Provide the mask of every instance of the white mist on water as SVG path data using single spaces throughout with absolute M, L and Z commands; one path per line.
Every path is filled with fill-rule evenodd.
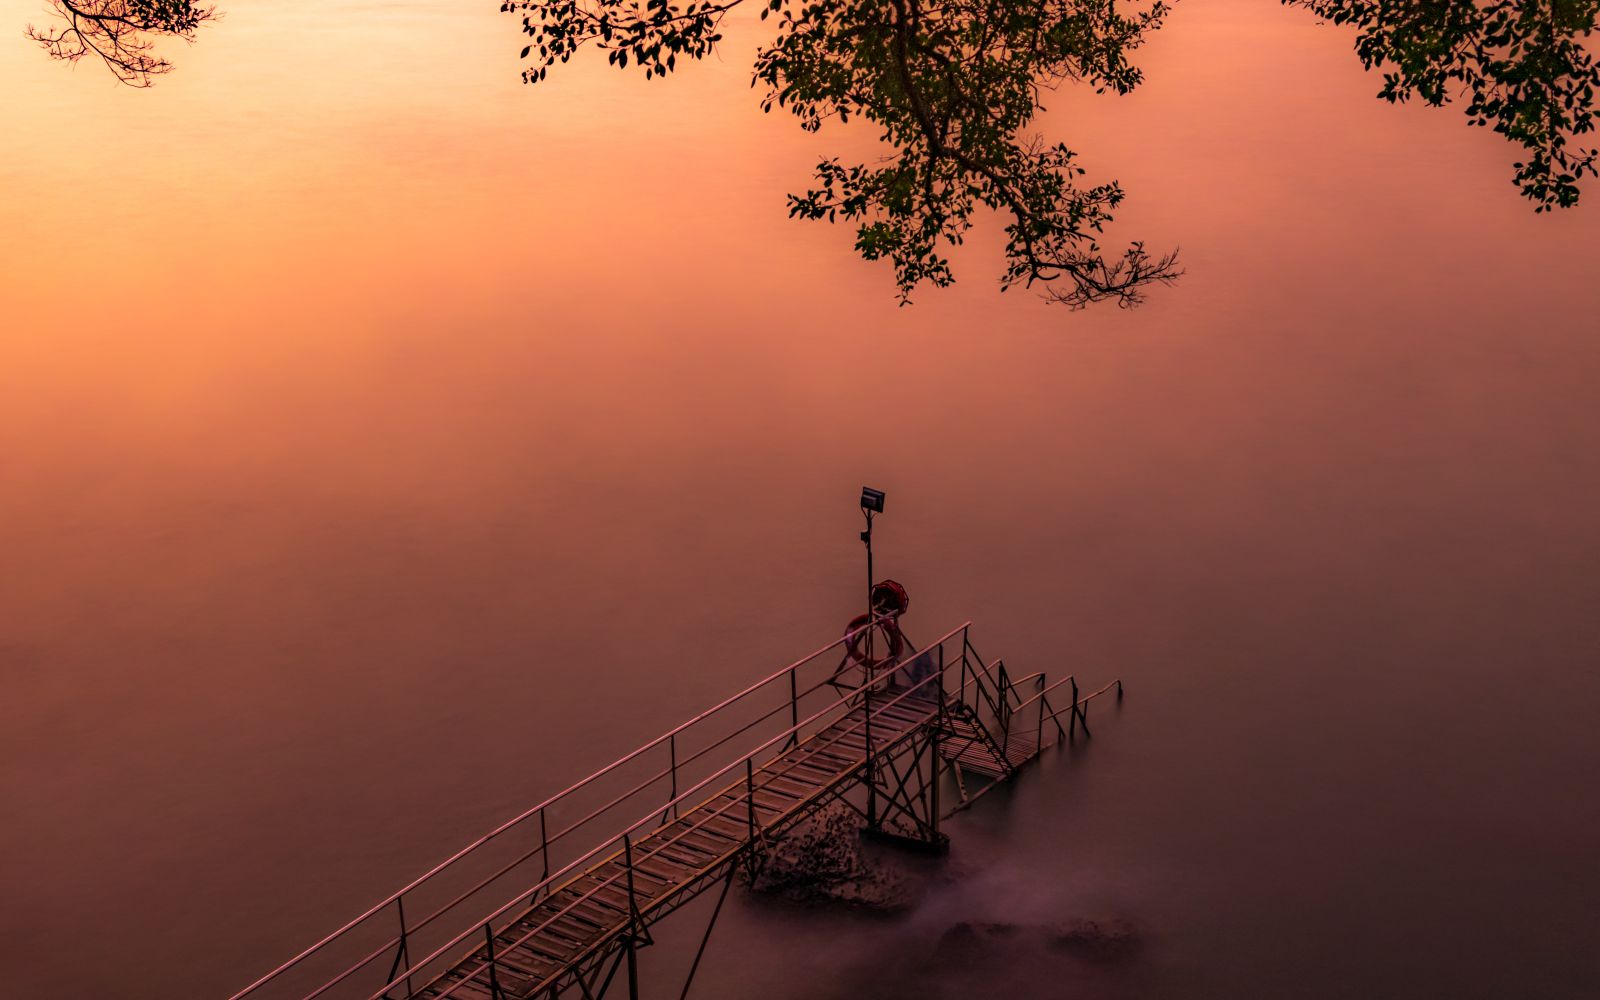
M 1061 91 L 1041 124 L 1131 191 L 1120 232 L 1183 250 L 1189 274 L 1139 310 L 1068 313 L 993 288 L 999 234 L 982 228 L 957 259 L 960 286 L 897 309 L 885 269 L 853 260 L 848 230 L 787 222 L 782 203 L 835 139 L 758 112 L 744 61 L 755 25 L 736 22 L 724 58 L 649 85 L 584 59 L 535 90 L 517 84 L 515 25 L 492 6 L 238 1 L 148 94 L 48 63 L 16 38 L 0 48 L 9 91 L 0 255 L 7 318 L 0 325 L 0 679 L 0 934 L 11 993 L 36 998 L 223 997 L 508 816 L 835 635 L 860 603 L 857 489 L 869 482 L 890 494 L 874 540 L 880 571 L 908 585 L 918 637 L 971 618 L 978 649 L 1019 669 L 1129 683 L 1122 709 L 1096 707 L 1094 738 L 949 823 L 954 846 L 918 910 L 895 920 L 791 910 L 739 898 L 700 971 L 704 996 L 1586 998 L 1600 994 L 1594 968 L 1600 634 L 1593 606 L 1600 561 L 1600 294 L 1595 207 L 1537 219 L 1509 184 L 1512 150 L 1452 114 L 1380 105 L 1341 33 L 1264 1 L 1186 5 L 1142 55 L 1150 82 L 1126 100 Z M 1051 947 L 1047 928 L 1080 919 L 1130 920 L 1142 934 L 1136 955 L 1098 964 Z M 953 966 L 938 961 L 939 941 L 960 922 L 1014 923 L 1021 930 Z M 692 922 L 660 928 L 659 967 L 683 960 Z

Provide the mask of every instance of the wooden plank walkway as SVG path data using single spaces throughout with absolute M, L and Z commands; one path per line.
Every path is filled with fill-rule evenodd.
M 1007 777 L 1035 756 L 1039 749 L 1035 733 L 1016 729 L 1003 735 L 998 743 L 990 731 L 965 713 L 953 712 L 947 719 L 945 730 L 947 738 L 940 748 L 943 758 L 958 765 L 963 769 L 995 780 Z
M 606 955 L 624 947 L 634 935 L 731 873 L 743 855 L 818 809 L 859 780 L 868 758 L 868 730 L 874 759 L 933 724 L 940 716 L 937 698 L 891 691 L 873 696 L 871 718 L 860 704 L 824 729 L 782 752 L 677 817 L 664 817 L 661 826 L 571 878 L 529 906 L 497 935 L 481 944 L 413 995 L 431 1000 L 496 1000 L 533 997 L 558 991 L 597 971 Z M 976 733 L 971 756 L 977 760 Z

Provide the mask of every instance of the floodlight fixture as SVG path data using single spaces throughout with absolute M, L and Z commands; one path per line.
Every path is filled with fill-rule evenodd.
M 863 486 L 860 505 L 865 517 L 865 530 L 860 533 L 860 539 L 866 546 L 868 598 L 867 605 L 869 615 L 873 614 L 871 590 L 874 583 L 872 545 L 872 525 L 874 514 L 884 512 L 885 491 Z M 871 638 L 870 632 L 867 639 L 869 656 L 871 649 Z

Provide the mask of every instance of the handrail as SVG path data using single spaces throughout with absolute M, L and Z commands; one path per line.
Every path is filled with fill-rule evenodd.
M 986 661 L 968 641 L 964 645 L 965 649 L 971 652 L 977 665 L 974 675 L 976 680 L 980 671 L 983 678 L 987 678 L 996 693 L 1000 693 L 1000 685 L 995 673 L 997 669 L 1003 666 L 1003 660 L 998 658 L 993 661 Z M 999 712 L 1001 708 L 1000 704 L 996 702 L 993 694 L 983 688 L 981 683 L 978 687 L 979 693 L 984 696 L 992 711 Z
M 1027 680 L 1031 680 L 1034 676 L 1038 676 L 1041 672 L 1037 673 L 1021 680 L 1009 681 L 1006 687 L 1010 689 L 1012 697 L 1020 697 L 1016 695 L 1015 688 Z M 980 663 L 984 662 L 981 655 L 970 642 L 966 644 L 967 648 Z M 997 658 L 990 666 L 1004 668 L 1004 658 Z M 990 679 L 995 682 L 997 690 L 1001 687 L 1000 682 L 990 673 Z M 991 702 L 991 707 L 998 711 L 998 707 Z
M 1056 711 L 1051 704 L 1048 698 L 1041 693 L 1040 706 L 1035 734 L 1035 743 L 1041 753 L 1044 747 L 1043 738 L 1044 724 L 1047 717 L 1054 726 L 1057 732 L 1057 739 L 1070 738 L 1070 733 L 1061 726 Z
M 955 690 L 949 693 L 958 698 L 965 693 L 967 689 L 977 685 L 981 688 L 981 678 L 977 669 L 970 669 L 972 677 Z M 984 672 L 982 676 L 987 677 L 992 683 L 994 679 L 992 672 L 993 664 L 985 665 L 979 661 L 977 665 L 982 668 Z M 993 707 L 993 701 L 988 703 Z
M 983 698 L 1000 727 L 999 737 L 988 726 L 980 722 L 978 727 L 993 752 L 1005 761 L 1009 742 L 1010 720 L 1018 710 L 1003 702 L 998 703 L 982 682 L 986 678 L 997 692 L 1001 691 L 1000 681 L 995 676 L 996 669 L 1003 671 L 1003 659 L 996 659 L 993 663 L 985 664 L 976 650 L 970 643 L 964 640 L 962 653 L 963 659 L 963 676 L 970 671 L 972 678 L 964 681 L 949 695 L 962 702 L 968 688 L 974 688 Z M 976 667 L 966 664 L 965 659 L 969 651 L 976 662 Z M 969 705 L 975 715 L 978 711 L 978 705 Z M 1032 679 L 1043 674 L 1034 674 L 1024 680 Z
M 1035 701 L 1043 698 L 1057 688 L 1074 680 L 1075 675 L 1068 675 L 1055 682 L 1038 692 L 1018 706 L 1018 710 L 1025 708 Z
M 1054 715 L 1079 709 L 1095 698 L 1105 693 L 1114 687 L 1118 690 L 1119 698 L 1122 693 L 1122 680 L 1114 679 L 1096 691 L 1077 700 L 1074 704 L 1055 711 Z
M 1048 718 L 1056 724 L 1058 731 L 1060 730 L 1059 715 L 1064 712 L 1069 715 L 1069 728 L 1067 736 L 1069 740 L 1075 738 L 1076 729 L 1081 726 L 1086 736 L 1091 736 L 1087 714 L 1085 707 L 1089 702 L 1115 687 L 1120 704 L 1123 692 L 1123 684 L 1120 677 L 1109 682 L 1097 691 L 1076 700 L 1072 704 L 1061 709 L 1051 709 Z M 1047 700 L 1042 703 L 1039 725 L 1042 729 L 1044 716 L 1042 708 L 1049 704 Z
M 993 668 L 1003 664 L 1003 660 L 998 659 L 992 664 L 986 664 L 982 657 L 970 643 L 964 640 L 963 645 L 963 654 L 970 651 L 977 663 L 978 669 L 972 671 L 973 682 L 977 683 L 977 690 L 997 718 L 1002 715 L 1002 703 L 997 703 L 994 696 L 980 683 L 979 670 L 999 692 L 999 683 L 993 673 Z M 963 695 L 968 684 L 963 682 L 959 689 Z
M 508 820 L 473 841 L 367 910 L 233 995 L 229 1000 L 242 1000 L 395 904 L 404 897 L 498 837 L 622 766 L 665 743 L 857 636 L 877 626 L 884 620 L 899 617 L 892 614 L 877 616 L 858 628 L 846 631 L 841 637 L 755 682 L 735 694 Z M 446 910 L 452 908 L 534 854 L 530 852 L 519 861 L 417 924 L 412 930 L 419 929 Z M 396 945 L 400 939 L 396 938 L 312 995 L 314 997 Z M 544 841 L 541 849 L 617 804 L 613 803 L 595 814 Z M 658 775 L 627 794 L 635 794 L 662 777 Z M 749 725 L 713 745 L 717 746 L 748 729 Z M 959 628 L 945 636 L 940 642 L 947 641 Z M 816 690 L 820 684 L 807 689 L 807 694 Z
M 505 913 L 524 899 L 564 877 L 578 866 L 591 860 L 602 851 L 616 844 L 659 815 L 663 806 L 653 806 L 650 811 L 618 834 L 608 838 L 562 868 L 534 885 L 517 893 L 484 918 L 416 962 L 409 963 L 408 972 L 427 966 Z M 771 747 L 841 705 L 846 705 L 858 695 L 852 690 L 801 722 L 727 764 L 666 803 L 667 807 L 680 803 L 715 779 L 724 776 L 729 770 Z M 967 622 L 949 632 L 917 653 L 881 673 L 873 680 L 893 674 L 912 665 L 918 657 L 938 647 L 971 625 Z M 379 1000 L 403 981 L 405 976 L 391 979 L 367 1000 Z M 936 674 L 919 682 L 919 686 L 934 678 Z
M 549 848 L 568 835 L 588 824 L 662 779 L 675 773 L 675 769 L 691 763 L 781 712 L 785 706 L 781 703 L 665 770 L 660 771 L 552 835 L 542 836 L 539 848 L 529 852 L 457 896 L 422 920 L 410 926 L 402 935 L 389 939 L 375 951 L 351 966 L 304 999 L 313 1000 L 391 949 L 401 945 L 405 933 L 414 934 L 531 858 L 534 854 L 543 853 L 547 859 Z M 814 683 L 803 691 L 792 688 L 792 697 L 797 699 L 811 694 L 832 682 L 832 677 Z M 692 722 L 708 718 L 723 706 L 718 706 L 663 736 L 670 741 L 679 732 L 686 730 Z M 538 893 L 552 878 L 546 865 L 543 882 L 528 891 Z M 662 807 L 662 813 L 676 807 L 683 797 L 677 795 Z M 763 685 L 758 684 L 723 704 L 729 705 Z M 784 669 L 781 673 L 793 673 L 799 664 Z M 416 968 L 415 964 L 407 963 L 408 973 Z M 662 741 L 658 739 L 650 746 L 659 746 Z M 846 633 L 846 638 L 861 630 Z M 795 722 L 796 729 L 805 723 Z M 638 750 L 629 757 L 638 757 Z M 570 865 L 562 871 L 571 870 Z M 814 659 L 817 654 L 807 659 Z
M 515 949 L 532 938 L 580 903 L 593 897 L 602 889 L 611 885 L 623 877 L 624 873 L 620 872 L 610 876 L 597 885 L 590 889 L 577 899 L 571 901 L 556 914 L 547 918 L 539 925 L 526 931 L 521 937 L 511 943 L 507 948 Z M 874 710 L 876 714 L 882 714 L 885 709 L 900 702 L 918 689 L 937 679 L 937 675 L 931 675 L 912 685 L 883 705 Z M 756 754 L 770 747 L 779 740 L 790 734 L 786 731 L 764 745 L 741 758 L 732 762 L 717 774 L 724 774 L 729 770 L 741 763 L 747 764 L 747 769 Z M 439 996 L 439 1000 L 444 1000 L 455 992 L 461 986 L 470 981 L 483 971 L 480 967 L 473 975 L 453 985 Z M 613 845 L 619 840 L 626 839 L 633 831 L 637 829 L 639 824 L 636 824 L 623 833 L 616 836 L 592 853 L 596 853 L 608 844 Z M 816 714 L 811 718 L 816 719 L 836 707 L 849 701 L 852 696 L 846 696 Z M 380 1000 L 384 993 L 393 988 L 401 980 L 394 980 L 368 1000 Z M 881 676 L 892 674 L 910 664 L 913 657 L 885 671 Z M 716 811 L 711 815 L 720 815 L 729 810 L 738 806 L 740 802 L 736 799 Z M 659 853 L 667 845 L 662 845 L 645 853 L 642 857 L 646 859 Z M 947 634 L 945 638 L 921 651 L 917 655 L 931 650 L 941 644 L 951 636 Z M 853 732 L 868 722 L 854 724 L 844 732 Z M 489 929 L 493 916 L 485 920 L 481 926 Z M 659 904 L 661 901 L 653 901 L 645 907 L 648 910 Z M 614 853 L 604 860 L 609 861 L 616 859 L 618 854 Z M 749 794 L 753 808 L 754 785 Z M 718 775 L 713 775 L 702 781 L 702 785 Z M 473 931 L 463 932 L 461 940 L 465 940 L 466 935 Z M 872 748 L 869 744 L 866 751 L 869 754 L 873 753 Z M 627 867 L 631 869 L 637 867 L 637 861 Z M 759 787 L 765 788 L 770 784 L 770 780 Z M 418 964 L 425 965 L 433 956 Z M 704 824 L 710 817 L 702 821 L 697 827 Z M 545 982 L 540 982 L 539 986 L 544 986 Z M 815 733 L 811 739 L 816 739 Z M 435 982 L 440 977 L 435 977 Z M 789 769 L 793 769 L 792 763 Z M 649 815 L 653 816 L 654 812 Z M 651 817 L 647 816 L 646 820 Z
M 1120 678 L 1110 681 L 1100 689 L 1082 698 L 1078 703 L 1081 705 L 1105 693 L 1112 688 L 1115 687 L 1119 696 L 1122 694 L 1122 682 Z

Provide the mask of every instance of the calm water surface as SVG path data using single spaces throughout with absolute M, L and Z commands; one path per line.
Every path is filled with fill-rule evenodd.
M 956 821 L 946 872 L 916 913 L 894 922 L 791 913 L 742 901 L 711 944 L 706 997 L 1573 998 L 1600 996 L 1599 796 L 1600 492 L 1600 206 L 1536 218 L 1509 184 L 1511 151 L 1452 115 L 1381 106 L 1340 33 L 1262 0 L 1188 4 L 1144 53 L 1150 84 L 1125 100 L 1063 91 L 1042 124 L 1131 191 L 1122 234 L 1183 248 L 1189 275 L 1140 310 L 1068 313 L 993 287 L 1000 251 L 991 226 L 958 256 L 960 286 L 897 309 L 886 270 L 853 259 L 849 231 L 787 222 L 782 203 L 822 154 L 865 149 L 865 134 L 812 135 L 759 110 L 747 84 L 753 25 L 734 23 L 724 58 L 650 84 L 585 60 L 532 90 L 517 83 L 515 25 L 488 5 L 237 0 L 152 92 L 119 90 L 97 68 L 50 65 L 19 37 L 36 3 L 0 4 L 6 140 L 0 155 L 0 679 L 0 932 L 10 997 L 217 998 L 229 993 L 506 816 L 835 634 L 853 612 L 860 569 L 854 492 L 865 481 L 889 491 L 878 565 L 910 588 L 920 635 L 972 618 L 980 648 L 1021 668 L 1127 680 L 1130 698 L 1084 754 L 1057 758 Z M 1133 919 L 1147 941 L 1136 959 L 1099 967 L 1021 946 L 953 971 L 926 961 L 955 921 L 1001 919 L 1039 926 L 1083 916 Z

